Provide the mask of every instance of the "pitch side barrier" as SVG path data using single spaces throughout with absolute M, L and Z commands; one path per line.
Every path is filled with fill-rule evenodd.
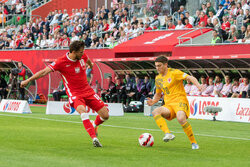
M 205 112 L 204 109 L 207 106 L 215 106 L 220 107 L 222 108 L 222 112 L 217 113 L 216 116 L 216 120 L 225 121 L 241 122 L 250 123 L 250 99 L 234 98 L 226 98 L 210 97 L 206 97 L 188 96 L 188 98 L 190 106 L 190 117 L 188 118 L 198 119 L 213 120 L 213 114 Z M 156 107 L 151 107 L 146 105 L 146 103 L 145 102 L 144 111 L 144 115 L 147 116 L 151 116 L 152 114 L 152 110 Z
M 67 101 L 62 102 L 54 101 L 48 101 L 46 110 L 46 114 L 63 115 L 79 115 L 79 113 L 72 107 L 71 107 Z M 109 115 L 112 116 L 123 116 L 124 114 L 122 103 L 107 103 L 106 105 L 109 111 Z M 94 111 L 88 107 L 86 107 L 87 112 L 91 115 L 97 115 L 96 111 Z

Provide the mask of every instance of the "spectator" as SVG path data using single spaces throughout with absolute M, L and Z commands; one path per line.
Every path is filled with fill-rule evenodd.
M 221 21 L 224 14 L 224 9 L 222 3 L 221 5 L 220 3 L 219 8 L 216 14 L 216 17 L 219 18 L 220 22 Z
M 72 35 L 70 42 L 71 42 L 71 43 L 77 40 L 79 40 L 79 38 L 80 37 L 76 36 L 75 32 L 72 32 L 71 36 Z
M 220 92 L 221 91 L 223 87 L 223 83 L 221 81 L 221 77 L 218 75 L 216 75 L 215 80 L 213 94 L 214 97 L 215 93 L 216 92 Z
M 224 42 L 229 43 L 234 43 L 238 41 L 239 37 L 239 35 L 237 31 L 236 30 L 236 26 L 235 25 L 231 25 L 230 30 L 230 31 L 227 41 Z
M 200 78 L 202 90 L 205 91 L 208 86 L 207 83 L 206 78 L 204 76 L 200 76 L 202 77 Z M 203 93 L 200 91 L 199 94 L 200 95 Z
M 147 97 L 151 94 L 152 94 L 151 89 L 151 85 L 149 81 L 149 77 L 147 76 L 145 76 L 144 79 L 144 81 L 141 86 L 141 93 L 140 91 L 141 95 L 140 101 L 144 104 L 144 101 L 146 98 Z
M 195 19 L 193 18 L 195 17 L 190 16 L 189 12 L 187 11 L 185 14 L 185 16 L 188 20 L 191 25 L 194 26 Z
M 249 4 L 247 4 L 245 0 L 241 0 L 241 5 L 245 15 L 246 15 L 247 9 L 249 12 L 250 8 Z
M 122 31 L 121 34 L 121 38 L 120 36 L 119 43 L 121 43 L 126 42 L 128 39 L 126 35 L 125 31 Z
M 54 40 L 53 35 L 49 35 L 49 39 L 47 40 L 47 44 L 49 48 L 53 48 L 54 42 Z
M 129 74 L 126 74 L 125 79 L 125 91 L 123 95 L 122 94 L 123 104 L 125 104 L 127 107 L 130 103 L 131 99 L 133 95 L 130 93 L 134 91 L 133 88 L 134 88 L 134 84 L 132 80 L 133 79 L 131 79 Z
M 224 84 L 222 89 L 221 91 L 215 90 L 214 93 L 215 97 L 227 97 L 231 94 L 232 86 L 230 77 L 228 75 L 226 76 L 225 77 L 225 84 Z
M 211 44 L 222 43 L 222 41 L 220 37 L 218 36 L 218 32 L 215 30 L 214 29 L 212 33 L 213 37 L 211 43 Z
M 178 11 L 179 15 L 182 14 L 184 14 L 185 16 L 186 11 L 184 6 L 182 5 L 181 5 L 179 10 Z
M 147 31 L 148 30 L 149 31 L 153 29 L 149 26 L 150 24 L 149 23 L 145 23 L 145 31 Z
M 244 39 L 245 38 L 246 28 L 245 26 L 241 26 L 239 33 L 239 39 Z
M 101 96 L 104 102 L 108 102 L 106 103 L 110 102 L 110 98 L 111 98 L 113 93 L 116 93 L 116 86 L 114 82 L 113 83 L 112 78 L 110 75 L 107 79 L 109 84 L 108 87 L 108 89 L 107 90 L 103 90 L 101 94 Z
M 67 20 L 69 16 L 66 9 L 64 9 L 64 10 L 61 21 L 66 21 Z
M 200 16 L 201 14 L 199 10 L 196 10 L 196 13 L 194 17 L 194 25 L 192 26 L 196 26 L 195 27 L 199 25 L 200 20 Z
M 187 83 L 184 87 L 186 94 L 189 95 L 192 85 L 191 81 L 189 80 L 187 80 Z
M 118 76 L 116 77 L 115 78 L 116 92 L 112 94 L 112 96 L 110 102 L 113 103 L 115 102 L 116 104 L 117 102 L 120 103 L 122 102 L 122 95 L 125 94 L 125 86 L 124 84 Z
M 104 43 L 103 38 L 99 38 L 99 41 L 97 45 L 95 46 L 98 48 L 103 48 L 108 46 Z
M 237 29 L 240 29 L 243 24 L 244 15 L 243 11 L 244 13 L 243 9 L 240 9 L 239 12 L 239 14 L 236 19 L 236 25 Z
M 184 29 L 184 25 L 183 25 L 181 20 L 178 20 L 177 25 L 175 29 L 177 30 Z
M 154 15 L 154 19 L 150 24 L 150 26 L 154 29 L 158 29 L 160 26 L 160 22 L 158 18 L 158 15 Z
M 54 90 L 52 94 L 53 96 L 54 101 L 60 101 L 61 100 L 61 96 L 66 95 L 67 95 L 65 89 L 65 88 L 62 81 L 60 81 L 58 88 Z
M 42 49 L 48 48 L 47 39 L 46 35 L 43 35 L 41 40 L 40 43 L 39 47 Z
M 63 37 L 62 37 L 60 42 L 62 43 L 60 43 L 61 45 L 60 44 L 61 48 L 64 48 L 69 47 L 70 43 L 70 39 L 68 38 L 66 34 L 64 34 Z
M 93 68 L 92 68 L 88 65 L 87 64 L 86 70 L 86 74 L 88 82 L 90 86 L 92 85 L 93 77 Z
M 250 43 L 250 23 L 247 27 L 247 29 L 245 33 L 245 36 L 242 41 L 246 43 Z
M 209 15 L 209 12 L 212 12 L 214 16 L 216 14 L 215 9 L 211 6 L 211 2 L 207 2 L 206 8 L 207 7 L 206 15 Z
M 177 27 L 172 23 L 174 22 L 169 22 L 167 28 L 168 30 L 175 29 Z
M 198 88 L 194 85 L 192 85 L 190 91 L 189 95 L 192 96 L 196 96 L 200 95 L 200 92 Z
M 204 96 L 210 96 L 213 92 L 214 88 L 213 79 L 211 76 L 209 79 L 209 84 L 205 90 L 203 91 L 201 95 Z
M 238 94 L 240 93 L 239 90 L 239 79 L 238 78 L 234 78 L 233 81 L 232 87 L 232 91 L 230 92 L 232 92 L 230 96 L 229 94 L 230 98 L 233 94 Z M 234 96 L 235 96 L 236 95 L 234 95 Z
M 207 26 L 205 27 L 214 28 L 214 24 L 213 26 L 211 19 L 209 17 L 207 20 Z
M 248 90 L 249 83 L 248 78 L 244 77 L 246 78 L 243 78 L 243 81 L 244 82 L 240 83 L 239 87 L 239 91 L 235 93 L 234 92 L 232 96 L 233 98 L 237 97 L 241 97 L 245 98 Z
M 202 11 L 199 17 L 199 26 L 203 26 L 201 25 L 204 24 L 205 27 L 207 24 L 207 20 L 208 18 L 206 14 L 204 14 L 206 13 Z M 202 22 L 203 22 L 204 23 L 202 23 Z
M 227 17 L 225 16 L 222 17 L 223 22 L 221 26 L 222 30 L 226 31 L 226 28 L 230 28 L 231 24 L 229 22 Z
M 217 16 L 215 15 L 214 14 L 212 11 L 209 11 L 209 18 L 210 18 L 212 23 L 213 23 L 215 19 L 219 21 Z

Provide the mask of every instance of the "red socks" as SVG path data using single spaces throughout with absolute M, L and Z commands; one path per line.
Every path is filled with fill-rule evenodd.
M 88 113 L 82 113 L 81 116 L 81 118 L 83 122 L 83 124 L 86 130 L 92 139 L 95 138 L 96 138 L 96 136 L 94 128 L 91 122 L 90 122 Z
M 83 120 L 83 124 L 86 130 L 92 139 L 95 138 L 96 138 L 96 136 L 94 128 L 92 124 L 88 118 L 87 120 Z
M 97 126 L 103 123 L 105 121 L 98 115 L 97 114 L 95 121 L 94 122 L 96 126 Z

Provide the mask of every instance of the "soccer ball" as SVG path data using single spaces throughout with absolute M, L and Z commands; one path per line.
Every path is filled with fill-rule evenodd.
M 140 146 L 146 147 L 150 147 L 153 146 L 154 142 L 154 140 L 153 136 L 149 133 L 143 133 L 141 136 L 140 134 L 139 141 Z

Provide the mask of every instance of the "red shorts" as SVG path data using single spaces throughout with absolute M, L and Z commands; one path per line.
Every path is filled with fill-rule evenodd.
M 72 98 L 73 102 L 73 103 L 69 104 L 76 109 L 80 105 L 86 106 L 86 105 L 92 109 L 93 110 L 97 112 L 106 105 L 104 103 L 97 94 L 94 94 L 87 97 L 77 96 L 75 97 L 77 98 Z

